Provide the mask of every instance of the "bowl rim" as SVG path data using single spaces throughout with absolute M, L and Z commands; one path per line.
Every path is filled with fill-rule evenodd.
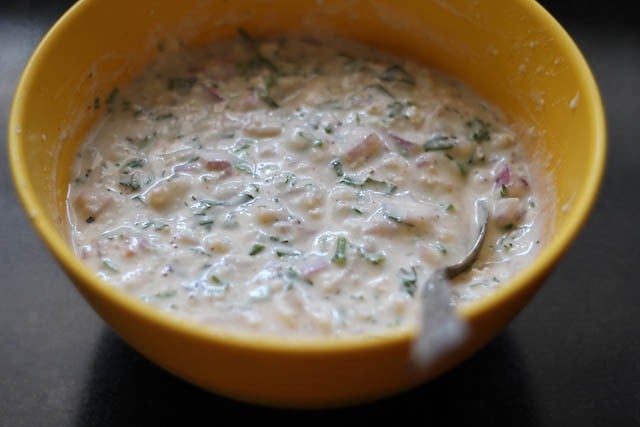
M 298 353 L 341 352 L 408 343 L 413 337 L 416 330 L 404 329 L 377 336 L 321 337 L 287 337 L 254 332 L 228 330 L 179 319 L 127 294 L 103 281 L 74 254 L 73 250 L 60 235 L 35 196 L 34 186 L 30 180 L 25 161 L 26 143 L 20 126 L 26 113 L 24 102 L 34 84 L 34 70 L 42 67 L 43 59 L 59 37 L 95 0 L 79 0 L 60 17 L 39 42 L 28 61 L 17 85 L 11 107 L 8 128 L 8 142 L 9 160 L 15 189 L 30 221 L 40 237 L 59 263 L 75 280 L 76 288 L 86 287 L 103 300 L 173 333 L 188 336 L 201 341 L 214 341 L 229 346 L 267 351 L 282 351 Z M 542 6 L 534 0 L 515 0 L 555 37 L 581 81 L 580 88 L 588 92 L 589 108 L 595 121 L 593 163 L 587 174 L 584 190 L 572 203 L 573 208 L 563 228 L 555 231 L 554 237 L 538 254 L 535 260 L 507 282 L 479 300 L 460 307 L 458 311 L 464 317 L 469 319 L 480 316 L 495 306 L 499 306 L 544 277 L 569 248 L 586 222 L 594 206 L 603 180 L 606 158 L 606 120 L 600 92 L 593 74 L 580 49 L 559 22 Z

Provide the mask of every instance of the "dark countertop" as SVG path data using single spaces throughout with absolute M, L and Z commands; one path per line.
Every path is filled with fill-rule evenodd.
M 0 426 L 57 426 L 184 425 L 230 419 L 234 423 L 259 419 L 296 422 L 367 421 L 386 418 L 416 423 L 446 421 L 449 425 L 586 426 L 640 426 L 640 289 L 635 268 L 640 262 L 640 226 L 633 219 L 639 220 L 638 174 L 640 162 L 640 30 L 637 20 L 639 5 L 618 1 L 546 1 L 542 2 L 575 39 L 591 65 L 601 89 L 608 116 L 609 140 L 607 168 L 601 195 L 586 227 L 536 297 L 492 343 L 458 368 L 436 380 L 413 391 L 372 404 L 333 411 L 307 412 L 274 410 L 242 404 L 201 391 L 162 371 L 129 348 L 89 308 L 42 244 L 17 201 L 10 177 L 6 149 L 0 151 L 0 236 L 4 236 L 0 251 L 1 294 L 0 308 Z M 10 101 L 23 66 L 43 34 L 73 2 L 68 0 L 3 1 L 0 7 L 0 136 L 5 143 Z

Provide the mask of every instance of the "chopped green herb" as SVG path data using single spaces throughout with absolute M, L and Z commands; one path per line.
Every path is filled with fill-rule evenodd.
M 212 220 L 203 220 L 198 223 L 198 225 L 203 227 L 208 231 L 210 231 L 211 230 L 214 223 L 214 221 Z
M 168 298 L 174 297 L 177 293 L 177 291 L 175 290 L 167 290 L 162 292 L 161 292 L 154 294 L 153 293 L 153 298 L 163 299 Z
M 212 257 L 212 255 L 200 247 L 193 247 L 189 248 L 190 251 L 196 254 L 208 257 Z
M 93 223 L 95 221 L 95 217 L 91 216 L 90 216 L 86 218 L 86 223 Z
M 297 177 L 295 174 L 291 173 L 287 173 L 286 176 L 285 180 L 285 184 L 292 187 L 295 187 L 297 181 Z
M 188 77 L 178 77 L 170 78 L 167 85 L 169 90 L 175 91 L 182 95 L 188 94 L 196 83 L 198 78 L 194 76 Z
M 414 77 L 405 70 L 399 65 L 393 65 L 388 68 L 381 74 L 377 77 L 381 80 L 387 82 L 399 82 L 407 84 L 413 86 L 416 82 Z
M 142 168 L 145 164 L 145 160 L 143 159 L 133 159 L 126 164 L 125 167 L 130 168 Z
M 384 212 L 386 213 L 383 213 L 384 218 L 396 223 L 402 225 L 409 227 L 415 227 L 415 224 L 412 224 L 404 221 L 399 217 L 392 214 L 388 212 Z
M 402 117 L 408 120 L 409 116 L 407 110 L 407 109 L 412 106 L 412 103 L 408 101 L 395 101 L 387 105 L 388 113 L 388 117 L 391 118 Z
M 455 211 L 455 206 L 453 204 L 449 204 L 446 208 L 445 211 L 450 213 Z
M 259 244 L 254 244 L 251 249 L 249 253 L 250 256 L 254 256 L 260 253 L 265 249 L 265 245 Z
M 107 259 L 103 259 L 102 264 L 104 267 L 113 272 L 119 272 L 119 269 L 111 260 Z
M 297 257 L 302 255 L 302 252 L 299 251 L 292 248 L 283 247 L 279 247 L 274 249 L 275 254 L 279 257 Z
M 350 186 L 369 189 L 378 192 L 382 192 L 388 195 L 394 194 L 398 188 L 395 184 L 377 180 L 370 177 L 367 177 L 364 181 L 360 182 L 355 178 L 351 176 L 343 176 L 339 183 Z
M 237 170 L 248 175 L 254 175 L 253 166 L 249 162 L 239 159 L 234 159 L 232 162 L 233 167 Z
M 467 129 L 468 128 L 471 130 L 470 139 L 476 142 L 482 142 L 490 140 L 490 124 L 486 122 L 479 118 L 475 118 L 466 122 Z
M 330 162 L 331 167 L 335 170 L 337 176 L 339 177 L 343 177 L 344 173 L 342 164 L 339 159 L 335 159 Z
M 255 42 L 253 38 L 244 28 L 240 27 L 236 29 L 242 41 L 247 44 L 253 47 L 255 44 Z
M 377 83 L 373 83 L 365 87 L 365 90 L 371 89 L 375 90 L 388 97 L 395 100 L 395 96 L 384 86 L 381 84 Z
M 503 199 L 504 198 L 508 197 L 508 189 L 505 184 L 502 184 L 500 190 L 500 195 Z
M 160 114 L 155 116 L 154 120 L 157 121 L 161 121 L 171 119 L 175 117 L 173 113 L 163 113 L 165 114 Z
M 266 104 L 271 107 L 274 108 L 279 108 L 280 106 L 272 97 L 267 89 L 263 89 L 263 90 L 258 91 L 259 98 Z
M 125 175 L 120 179 L 119 184 L 120 185 L 126 188 L 131 191 L 136 191 L 140 190 L 141 186 L 141 185 L 139 181 L 136 176 L 132 175 Z
M 423 144 L 423 148 L 426 152 L 430 151 L 443 150 L 451 149 L 454 145 L 452 141 L 453 137 L 448 136 L 444 135 L 435 135 L 430 138 Z
M 434 244 L 436 248 L 441 254 L 446 255 L 448 252 L 447 248 L 440 242 L 438 241 Z
M 332 262 L 339 265 L 344 265 L 346 262 L 346 251 L 347 241 L 344 236 L 340 236 L 337 238 L 336 251 L 332 259 Z
M 230 148 L 232 152 L 237 154 L 238 153 L 246 150 L 256 143 L 257 141 L 253 139 L 243 138 L 239 140 Z
M 130 143 L 135 145 L 140 149 L 141 149 L 145 148 L 152 139 L 152 138 L 156 136 L 155 132 L 154 134 L 149 135 L 145 135 L 145 136 L 141 138 L 131 137 L 125 137 L 126 140 Z
M 378 265 L 385 261 L 386 257 L 384 253 L 382 252 L 372 253 L 366 252 L 363 248 L 359 248 L 358 252 L 360 256 L 361 256 L 366 260 L 371 263 L 375 265 Z
M 111 111 L 114 104 L 117 96 L 119 92 L 119 88 L 118 87 L 114 87 L 108 96 L 105 101 L 110 111 Z
M 165 229 L 169 227 L 169 225 L 165 223 L 151 220 L 150 220 L 143 223 L 142 226 L 143 229 L 147 229 L 151 227 L 153 227 L 154 232 L 155 231 L 160 231 Z
M 226 292 L 230 286 L 230 282 L 223 280 L 215 274 L 211 274 L 209 277 L 209 282 L 213 284 L 204 286 L 205 290 L 205 294 L 209 296 L 210 295 L 222 296 Z
M 243 75 L 248 76 L 252 73 L 265 67 L 275 73 L 279 73 L 278 68 L 267 58 L 262 55 L 259 50 L 258 45 L 252 36 L 247 31 L 242 28 L 238 28 L 239 35 L 249 50 L 253 52 L 254 56 L 246 63 L 237 64 L 239 69 Z
M 398 274 L 402 283 L 403 290 L 413 297 L 417 289 L 417 273 L 414 266 L 409 269 L 403 268 L 399 268 Z
M 321 147 L 325 144 L 324 143 L 321 139 L 317 138 L 310 134 L 305 132 L 300 131 L 299 133 L 298 131 L 298 136 L 303 137 L 301 138 L 308 140 L 315 147 Z

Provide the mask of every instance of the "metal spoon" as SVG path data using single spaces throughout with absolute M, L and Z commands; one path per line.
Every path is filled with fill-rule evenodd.
M 422 288 L 421 297 L 422 309 L 420 331 L 413 344 L 412 351 L 412 356 L 415 363 L 420 366 L 427 366 L 444 356 L 464 340 L 468 332 L 468 325 L 456 314 L 455 309 L 450 302 L 451 298 L 450 281 L 470 268 L 477 259 L 487 232 L 488 218 L 488 209 L 484 201 L 477 201 L 476 206 L 476 221 L 480 226 L 478 235 L 472 247 L 465 257 L 458 263 L 435 270 L 427 280 Z

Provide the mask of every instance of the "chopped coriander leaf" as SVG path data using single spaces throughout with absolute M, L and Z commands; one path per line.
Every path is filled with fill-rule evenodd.
M 375 265 L 378 265 L 385 261 L 386 257 L 384 253 L 382 252 L 373 253 L 367 252 L 363 249 L 359 248 L 358 252 L 361 257 L 362 257 L 369 262 Z
M 335 170 L 337 176 L 339 177 L 343 177 L 344 175 L 343 167 L 342 164 L 339 159 L 335 159 L 330 163 L 331 167 Z
M 400 268 L 398 272 L 403 288 L 403 290 L 413 297 L 417 289 L 417 273 L 414 266 L 409 269 L 405 268 Z
M 248 32 L 243 28 L 239 27 L 237 31 L 240 37 L 243 41 L 244 42 L 252 46 L 255 42 Z
M 388 212 L 384 212 L 386 213 L 383 213 L 384 218 L 396 223 L 402 225 L 409 227 L 415 227 L 415 225 L 404 221 L 399 217 L 392 214 Z
M 214 221 L 212 220 L 203 220 L 198 223 L 198 225 L 203 227 L 208 231 L 210 231 L 211 230 L 214 223 Z
M 383 73 L 378 76 L 379 79 L 386 82 L 399 82 L 407 84 L 412 86 L 416 84 L 415 78 L 399 65 L 392 65 L 386 69 Z
M 503 199 L 504 198 L 508 197 L 508 190 L 505 184 L 502 184 L 500 190 L 500 195 Z
M 490 140 L 490 123 L 486 122 L 479 118 L 475 118 L 466 122 L 467 128 L 471 130 L 470 139 L 476 142 L 482 142 Z
M 367 86 L 366 86 L 365 90 L 372 89 L 373 89 L 390 98 L 395 100 L 396 97 L 384 86 L 378 83 L 374 83 Z
M 156 121 L 161 121 L 174 118 L 175 117 L 173 113 L 163 113 L 165 114 L 160 114 L 155 116 L 154 119 Z
M 110 260 L 108 259 L 103 259 L 102 264 L 104 267 L 111 271 L 115 272 L 119 272 L 119 268 Z
M 136 148 L 142 149 L 146 147 L 152 139 L 152 138 L 156 136 L 155 131 L 153 134 L 149 135 L 144 135 L 146 136 L 140 138 L 134 137 L 128 137 L 130 136 L 125 137 L 126 141 L 136 146 L 138 147 Z
M 137 178 L 133 175 L 126 175 L 120 179 L 119 184 L 120 185 L 131 191 L 136 191 L 140 190 L 141 186 L 141 184 Z
M 145 164 L 145 160 L 143 159 L 133 159 L 126 164 L 125 167 L 132 168 L 140 168 L 144 166 Z
M 363 188 L 378 192 L 382 192 L 388 195 L 394 194 L 398 189 L 397 185 L 383 181 L 381 181 L 368 177 L 362 182 L 351 176 L 343 176 L 339 183 L 349 186 Z
M 254 174 L 253 167 L 249 162 L 239 159 L 234 159 L 232 162 L 232 166 L 237 170 L 248 175 L 252 175 Z
M 408 120 L 409 116 L 407 110 L 412 104 L 408 101 L 403 102 L 401 101 L 395 101 L 387 105 L 388 113 L 388 117 L 391 118 L 402 117 Z
M 395 184 L 377 180 L 373 179 L 374 178 L 367 177 L 363 184 L 364 187 L 369 188 L 375 191 L 383 192 L 390 195 L 396 192 L 398 187 Z
M 243 138 L 239 140 L 231 147 L 231 151 L 234 153 L 238 153 L 246 150 L 256 143 L 257 141 L 253 139 Z
M 118 87 L 114 87 L 108 96 L 105 101 L 109 108 L 112 108 L 117 96 L 119 92 L 119 88 Z
M 291 248 L 283 247 L 279 247 L 274 249 L 275 254 L 279 257 L 297 257 L 302 255 L 302 252 L 299 251 Z
M 167 85 L 169 90 L 175 91 L 182 95 L 188 94 L 196 83 L 198 77 L 192 76 L 190 77 L 179 77 L 169 78 Z
M 160 231 L 165 229 L 169 227 L 170 226 L 166 223 L 158 222 L 156 221 L 150 220 L 143 223 L 142 226 L 143 229 L 147 229 L 151 227 L 153 227 L 154 232 L 155 231 Z
M 348 186 L 357 187 L 362 187 L 363 183 L 358 181 L 353 177 L 349 176 L 345 176 L 338 182 L 340 183 Z
M 249 253 L 250 256 L 254 256 L 260 253 L 265 249 L 265 245 L 259 244 L 254 244 L 251 249 Z
M 454 212 L 455 210 L 455 206 L 453 204 L 449 204 L 446 208 L 445 211 L 451 213 L 449 212 Z
M 264 103 L 273 108 L 279 108 L 280 106 L 272 97 L 266 89 L 258 92 L 259 97 Z
M 447 248 L 440 242 L 438 241 L 436 241 L 434 245 L 435 247 L 442 255 L 446 255 L 448 252 Z
M 153 294 L 153 298 L 157 298 L 162 299 L 174 297 L 177 293 L 177 291 L 175 290 L 166 290 L 168 291 L 159 292 L 155 294 Z
M 336 251 L 332 259 L 332 262 L 339 265 L 344 265 L 346 262 L 346 251 L 347 241 L 344 236 L 340 236 L 337 238 Z
M 309 141 L 315 147 L 322 147 L 324 143 L 322 139 L 317 138 L 310 134 L 305 132 L 300 131 L 299 133 L 298 131 L 298 136 Z

